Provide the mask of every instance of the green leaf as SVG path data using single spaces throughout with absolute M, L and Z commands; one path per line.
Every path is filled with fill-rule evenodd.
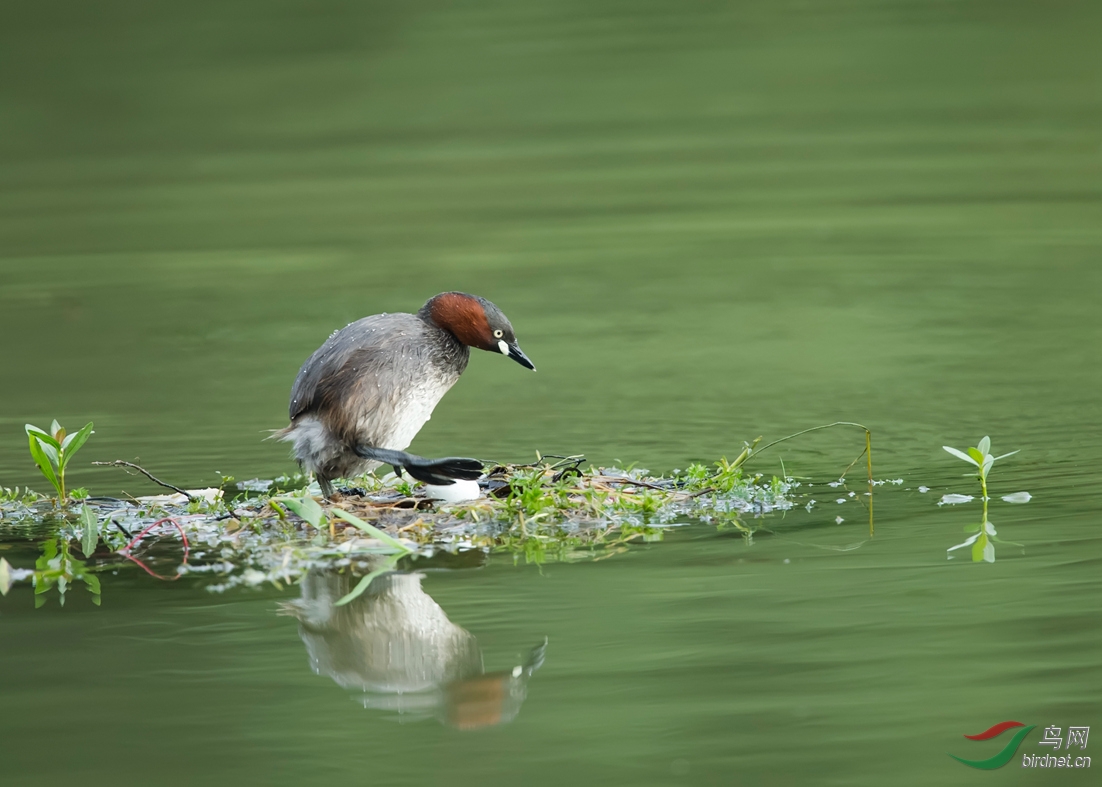
M 81 577 L 90 592 L 98 596 L 101 592 L 101 586 L 98 577 L 91 573 L 85 573 Z
M 35 434 L 30 434 L 29 439 L 29 449 L 33 459 L 46 479 L 53 485 L 59 497 L 61 493 L 60 484 L 49 459 L 44 452 L 40 437 Z
M 51 435 L 55 435 L 55 440 L 62 439 L 57 437 L 58 433 L 64 431 L 56 419 L 54 419 L 51 424 L 50 431 Z
M 57 469 L 59 462 L 59 449 L 49 443 L 43 442 L 41 438 L 36 435 L 31 437 L 39 446 L 43 453 L 49 460 L 53 467 Z
M 947 446 L 943 446 L 943 449 L 953 455 L 962 460 L 979 467 L 979 463 L 968 455 L 954 448 Z
M 985 460 L 985 454 L 981 452 L 976 448 L 969 448 L 967 451 L 968 455 L 976 465 L 982 467 Z
M 990 436 L 986 436 L 981 439 L 976 447 L 981 453 L 987 455 L 990 451 Z
M 393 570 L 399 558 L 396 556 L 389 559 L 383 566 L 363 577 L 353 590 L 335 602 L 334 606 L 342 606 L 357 598 L 366 591 L 374 579 Z
M 981 468 L 981 472 L 985 478 L 994 462 L 995 458 L 989 455 L 985 455 Z
M 60 448 L 60 444 L 53 437 L 53 436 L 41 429 L 30 424 L 25 424 L 25 430 L 28 435 L 37 435 L 41 441 L 56 448 Z
M 335 507 L 330 510 L 335 516 L 348 522 L 358 529 L 387 544 L 393 548 L 403 553 L 410 552 L 410 549 L 400 541 L 381 530 L 365 522 L 349 512 Z
M 99 524 L 95 512 L 87 505 L 83 505 L 81 513 L 81 520 L 83 528 L 82 551 L 85 557 L 90 557 L 93 553 L 99 540 Z
M 1021 451 L 1019 449 L 1014 451 L 1013 451 L 1003 455 L 993 458 L 993 461 L 997 461 L 1015 454 Z
M 274 499 L 283 504 L 315 528 L 320 529 L 326 525 L 325 513 L 319 504 L 311 497 L 282 497 Z
M 66 463 L 71 456 L 75 454 L 93 432 L 93 423 L 90 422 L 77 432 L 66 437 L 61 446 L 65 451 L 65 459 Z

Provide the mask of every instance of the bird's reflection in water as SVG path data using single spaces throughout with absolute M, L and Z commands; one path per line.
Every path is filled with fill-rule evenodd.
M 353 587 L 357 578 L 326 572 L 313 572 L 302 580 L 301 597 L 283 607 L 299 620 L 299 632 L 307 650 L 314 673 L 327 675 L 343 688 L 354 691 L 365 707 L 397 713 L 403 721 L 432 717 L 459 729 L 473 729 L 511 721 L 517 714 L 525 698 L 529 678 L 543 663 L 546 640 L 532 649 L 525 663 L 503 672 L 486 673 L 476 637 L 450 621 L 444 611 L 421 587 L 422 574 L 393 572 L 376 577 L 362 595 L 341 607 L 335 603 Z

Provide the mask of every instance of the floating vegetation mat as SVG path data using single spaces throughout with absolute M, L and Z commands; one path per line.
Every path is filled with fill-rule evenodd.
M 185 490 L 166 483 L 129 461 L 101 463 L 139 472 L 174 493 L 130 499 L 89 497 L 86 490 L 73 490 L 66 505 L 30 490 L 0 488 L 0 542 L 37 541 L 42 552 L 33 569 L 0 559 L 0 594 L 6 595 L 15 582 L 31 581 L 38 606 L 55 587 L 63 604 L 66 589 L 80 582 L 99 603 L 99 572 L 130 566 L 166 582 L 190 575 L 205 578 L 209 590 L 296 583 L 312 571 L 334 573 L 359 582 L 337 604 L 347 603 L 365 591 L 374 578 L 422 559 L 504 552 L 526 562 L 595 560 L 623 550 L 633 541 L 659 541 L 670 527 L 699 522 L 739 532 L 749 541 L 767 526 L 766 515 L 800 506 L 810 512 L 818 502 L 794 479 L 746 473 L 742 464 L 755 452 L 759 437 L 735 459 L 658 476 L 636 468 L 582 468 L 584 456 L 540 458 L 533 464 L 493 466 L 475 486 L 425 488 L 393 475 L 363 475 L 329 501 L 303 476 L 235 483 L 226 478 L 221 489 Z M 1017 452 L 993 457 L 988 436 L 966 452 L 948 447 L 944 450 L 976 467 L 983 512 L 965 520 L 966 541 L 946 548 L 947 560 L 971 553 L 971 563 L 995 562 L 995 545 L 1001 542 L 989 518 L 988 474 L 994 463 Z M 857 426 L 865 431 L 866 448 L 829 487 L 823 503 L 859 503 L 873 528 L 873 488 L 886 484 L 900 486 L 904 479 L 873 480 L 870 432 L 856 423 L 840 422 L 799 432 L 768 445 L 832 426 Z M 51 439 L 40 453 L 42 472 L 64 499 L 64 458 L 90 426 L 70 437 L 54 422 L 51 434 L 28 426 L 31 442 Z M 846 489 L 845 474 L 866 456 L 868 491 Z M 953 493 L 943 495 L 937 505 L 971 503 L 976 496 Z M 1024 490 L 1000 497 L 1003 503 L 1027 504 L 1033 496 Z M 448 490 L 463 492 L 467 502 L 443 502 L 438 498 Z M 825 549 L 847 552 L 864 544 L 866 539 L 845 545 L 818 545 Z M 924 484 L 913 491 L 922 494 L 932 491 Z
M 253 480 L 216 489 L 194 490 L 127 500 L 91 497 L 72 501 L 66 511 L 58 510 L 56 501 L 25 490 L 4 490 L 0 502 L 0 529 L 15 537 L 49 535 L 35 570 L 0 564 L 0 586 L 32 579 L 37 593 L 83 580 L 98 597 L 97 571 L 129 564 L 165 581 L 198 574 L 209 576 L 208 587 L 216 592 L 240 585 L 293 584 L 312 569 L 335 569 L 365 576 L 363 587 L 377 574 L 395 568 L 401 559 L 470 550 L 508 552 L 527 562 L 593 559 L 634 541 L 660 541 L 666 528 L 700 520 L 753 533 L 752 519 L 791 507 L 795 481 L 744 473 L 742 467 L 722 461 L 711 467 L 696 464 L 665 478 L 640 469 L 582 468 L 584 457 L 561 457 L 524 465 L 496 465 L 481 479 L 478 500 L 446 504 L 426 497 L 425 490 L 391 474 L 380 478 L 369 474 L 353 480 L 355 485 L 327 502 L 302 476 L 267 481 Z

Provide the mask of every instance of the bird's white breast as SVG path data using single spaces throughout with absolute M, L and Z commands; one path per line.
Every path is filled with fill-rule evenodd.
M 430 418 L 435 407 L 454 382 L 435 378 L 427 378 L 408 390 L 398 399 L 393 415 L 392 426 L 379 447 L 395 450 L 404 450 L 409 446 L 419 431 Z

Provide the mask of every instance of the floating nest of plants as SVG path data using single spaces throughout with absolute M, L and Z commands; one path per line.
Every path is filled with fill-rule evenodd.
M 55 501 L 27 490 L 4 490 L 0 510 L 6 529 L 37 531 L 48 525 L 53 545 L 34 582 L 73 581 L 105 568 L 131 563 L 157 578 L 172 580 L 188 574 L 208 574 L 213 591 L 244 585 L 294 583 L 309 569 L 336 568 L 359 573 L 393 569 L 400 560 L 473 550 L 510 553 L 526 561 L 593 559 L 634 541 L 659 541 L 669 528 L 700 520 L 753 532 L 744 521 L 793 506 L 788 494 L 796 482 L 747 473 L 737 464 L 721 461 L 712 467 L 695 465 L 666 477 L 639 469 L 583 467 L 584 457 L 540 457 L 535 463 L 494 465 L 481 480 L 478 500 L 447 504 L 427 497 L 424 488 L 394 475 L 361 477 L 328 501 L 302 476 L 228 484 L 221 488 L 176 491 L 170 494 L 127 499 L 87 497 L 59 510 Z M 5 568 L 8 585 L 37 572 Z

